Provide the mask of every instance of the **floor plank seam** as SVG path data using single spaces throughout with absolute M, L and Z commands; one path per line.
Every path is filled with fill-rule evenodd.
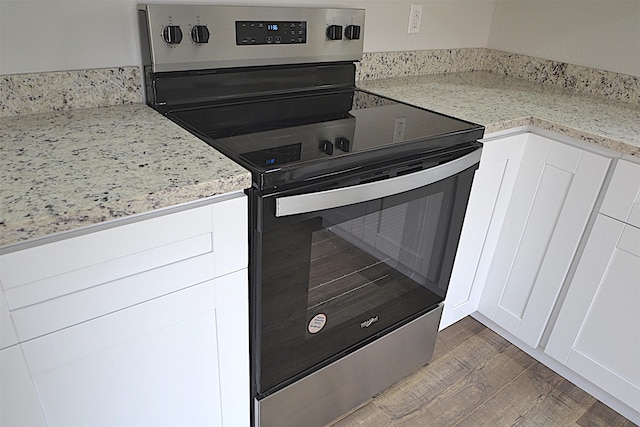
M 477 411 L 481 409 L 484 405 L 497 395 L 503 390 L 518 380 L 521 376 L 525 374 L 534 367 L 537 362 L 533 361 L 530 365 L 519 374 L 512 379 L 483 400 L 483 402 L 478 405 L 470 412 L 461 419 L 456 422 L 452 427 L 460 426 L 463 421 L 473 415 Z
M 399 427 L 399 426 L 392 417 L 388 416 L 390 415 L 380 407 L 377 403 L 375 397 L 372 402 L 373 405 L 384 415 L 386 419 L 390 422 L 391 426 L 395 427 Z

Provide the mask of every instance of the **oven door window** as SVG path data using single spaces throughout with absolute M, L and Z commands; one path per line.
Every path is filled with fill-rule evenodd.
M 259 234 L 259 288 L 256 293 L 259 297 L 257 337 L 260 366 L 257 376 L 258 394 L 267 394 L 391 330 L 431 310 L 444 299 L 450 275 L 471 181 L 465 184 L 462 207 L 456 206 L 456 200 L 460 198 L 460 177 L 456 176 L 427 186 L 389 197 L 327 210 L 272 219 L 270 229 Z M 263 198 L 264 211 L 273 212 L 272 199 Z

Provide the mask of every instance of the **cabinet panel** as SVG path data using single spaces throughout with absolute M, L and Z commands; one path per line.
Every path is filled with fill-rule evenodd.
M 18 343 L 18 337 L 16 332 L 5 300 L 3 291 L 0 288 L 0 349 L 13 345 Z
M 213 257 L 211 253 L 200 256 L 111 282 L 37 304 L 14 310 L 12 314 L 20 340 L 24 341 L 107 314 L 209 280 L 213 277 L 212 271 Z
M 461 235 L 440 324 L 440 330 L 477 310 L 478 304 L 489 264 L 494 251 L 512 193 L 528 136 L 524 133 L 485 142 L 479 169 L 476 171 Z
M 214 276 L 217 277 L 235 271 L 246 268 L 248 264 L 248 199 L 245 195 L 213 205 L 213 241 L 214 263 Z
M 604 214 L 624 222 L 640 227 L 640 165 L 623 160 L 618 160 L 614 173 L 600 211 Z
M 553 234 L 557 219 L 561 213 L 571 181 L 572 175 L 562 170 L 546 165 L 542 173 L 534 201 L 528 214 L 527 222 L 512 263 L 496 313 L 495 321 L 513 334 L 518 328 L 534 286 L 539 269 L 544 260 L 548 244 Z
M 544 259 L 537 274 L 533 288 L 524 310 L 517 334 L 519 338 L 529 345 L 534 348 L 540 343 L 541 338 L 561 289 L 569 272 L 570 267 L 590 218 L 610 164 L 610 160 L 601 156 L 587 152 L 582 152 L 560 214 L 555 225 L 545 253 Z
M 0 271 L 2 278 L 2 284 L 5 290 L 11 288 L 84 268 L 156 248 L 210 232 L 212 228 L 211 205 L 149 219 L 96 232 L 3 255 L 0 259 Z M 123 276 L 132 272 L 123 272 Z
M 0 350 L 0 425 L 10 427 L 30 427 L 47 426 L 38 401 L 20 346 L 16 345 L 5 349 Z
M 215 280 L 139 305 L 23 343 L 26 358 L 32 373 L 34 383 L 48 422 L 51 426 L 86 425 L 96 426 L 157 425 L 222 425 L 221 415 L 215 306 Z
M 545 352 L 636 410 L 640 411 L 640 321 L 638 303 L 640 299 L 640 287 L 638 281 L 640 270 L 640 229 L 622 223 L 604 215 L 599 215 L 593 229 L 546 347 Z
M 610 162 L 607 158 L 531 134 L 515 186 L 514 192 L 487 277 L 483 295 L 479 307 L 479 311 L 535 349 L 538 345 L 596 202 Z
M 238 272 L 216 279 L 215 295 L 216 299 L 216 318 L 218 342 L 218 354 L 221 396 L 222 416 L 223 425 L 230 427 L 248 427 L 250 423 L 250 404 L 249 393 L 250 389 L 249 326 L 248 276 L 246 268 Z
M 211 234 L 207 233 L 192 238 L 169 244 L 142 252 L 67 272 L 23 285 L 11 288 L 5 291 L 9 307 L 14 310 L 68 295 L 85 291 L 89 291 L 94 287 L 133 276 L 141 273 L 204 254 L 212 252 Z M 213 271 L 210 267 L 208 279 L 213 277 Z M 37 263 L 36 259 L 32 259 L 31 263 Z M 68 256 L 75 256 L 69 252 Z
M 545 166 L 545 161 L 551 147 L 551 141 L 543 140 L 534 144 L 528 141 L 525 150 L 520 168 L 514 186 L 514 195 L 511 199 L 505 215 L 505 220 L 501 228 L 493 258 L 488 261 L 489 266 L 481 300 L 479 306 L 479 311 L 491 319 L 495 319 L 503 292 L 512 270 L 512 266 L 517 255 L 521 240 L 526 228 L 528 217 L 535 199 L 539 181 Z

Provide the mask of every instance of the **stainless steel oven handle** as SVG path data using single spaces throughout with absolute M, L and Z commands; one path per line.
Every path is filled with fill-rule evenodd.
M 354 186 L 298 195 L 281 197 L 276 199 L 276 217 L 305 213 L 349 205 L 389 196 L 425 186 L 457 174 L 479 162 L 482 149 L 478 149 L 464 156 L 444 164 L 417 172 L 388 179 Z

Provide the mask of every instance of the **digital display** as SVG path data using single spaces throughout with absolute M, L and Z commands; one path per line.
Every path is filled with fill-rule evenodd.
M 302 151 L 302 142 L 289 145 L 274 147 L 242 154 L 239 156 L 259 167 L 266 167 L 282 165 L 300 160 Z
M 307 21 L 236 21 L 236 44 L 240 46 L 263 45 L 302 44 L 307 44 Z

